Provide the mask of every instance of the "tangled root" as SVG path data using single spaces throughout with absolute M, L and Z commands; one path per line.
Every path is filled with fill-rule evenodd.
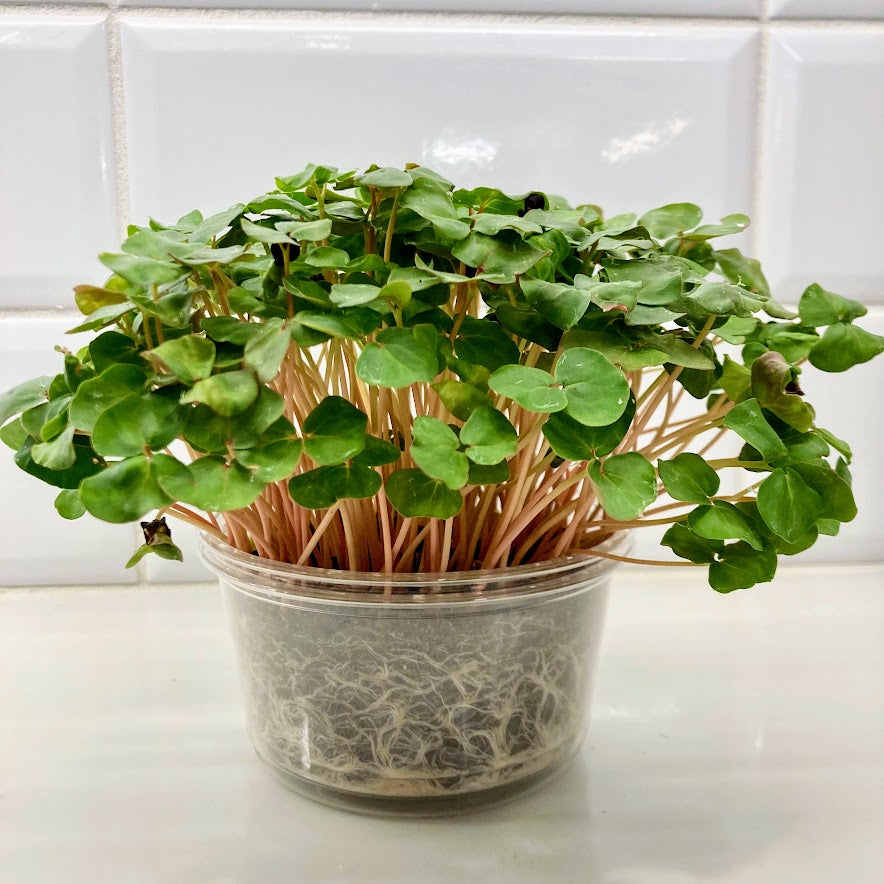
M 273 605 L 232 590 L 228 599 L 238 639 L 252 740 L 261 757 L 280 771 L 331 788 L 364 795 L 408 797 L 448 796 L 511 784 L 554 765 L 572 752 L 582 737 L 588 695 L 587 664 L 596 651 L 604 607 L 604 591 L 595 591 L 541 605 L 455 615 L 429 607 L 391 614 L 383 604 L 370 613 L 329 612 Z

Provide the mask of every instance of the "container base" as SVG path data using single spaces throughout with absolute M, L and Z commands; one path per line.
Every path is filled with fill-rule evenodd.
M 461 815 L 505 804 L 516 798 L 537 791 L 572 762 L 579 748 L 579 742 L 568 752 L 562 754 L 556 762 L 519 780 L 494 787 L 445 797 L 418 797 L 410 798 L 367 795 L 337 789 L 294 774 L 279 767 L 265 758 L 256 749 L 256 753 L 277 780 L 290 790 L 323 805 L 366 816 L 404 819 L 437 818 Z

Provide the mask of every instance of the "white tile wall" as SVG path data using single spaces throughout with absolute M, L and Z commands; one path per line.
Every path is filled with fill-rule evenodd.
M 836 6 L 817 0 L 410 0 L 131 0 L 149 12 L 108 4 L 104 16 L 71 4 L 64 14 L 0 8 L 0 368 L 0 388 L 57 365 L 52 347 L 69 321 L 26 315 L 22 310 L 68 303 L 70 284 L 103 278 L 94 254 L 117 243 L 116 165 L 122 201 L 133 220 L 176 216 L 196 206 L 210 211 L 265 190 L 277 174 L 288 174 L 310 161 L 355 165 L 413 160 L 433 165 L 465 185 L 490 182 L 515 192 L 539 187 L 598 202 L 612 212 L 643 209 L 671 200 L 696 200 L 711 216 L 747 210 L 757 222 L 743 246 L 759 252 L 781 299 L 790 300 L 812 279 L 878 306 L 867 325 L 884 332 L 884 251 L 880 247 L 883 26 L 862 22 L 822 25 L 811 18 L 873 19 L 884 12 L 880 3 L 846 0 Z M 64 524 L 52 508 L 53 491 L 25 477 L 0 451 L 0 497 L 17 505 L 0 512 L 0 584 L 133 581 L 123 567 L 138 530 L 86 520 Z M 808 374 L 821 420 L 854 443 L 856 487 L 862 515 L 835 540 L 824 540 L 810 555 L 811 560 L 880 559 L 882 548 L 881 402 L 884 397 L 883 367 L 876 363 L 842 376 Z M 186 528 L 176 527 L 187 563 L 147 562 L 140 573 L 155 581 L 204 578 Z M 392 10 L 509 13 L 504 17 L 385 14 Z M 215 13 L 168 10 L 170 6 L 231 7 Z M 595 15 L 666 16 L 666 20 L 596 19 Z M 352 11 L 301 14 L 290 10 L 308 6 Z M 537 18 L 534 13 L 586 14 L 584 19 Z M 111 105 L 125 137 L 115 146 Z M 51 217 L 50 239 L 34 234 Z M 649 536 L 638 549 L 653 555 Z M 758 50 L 767 33 L 767 58 Z
M 793 301 L 812 280 L 875 304 L 883 302 L 881 208 L 884 203 L 884 127 L 882 121 L 884 86 L 884 30 L 790 28 L 773 32 L 770 47 L 769 93 L 762 158 L 762 232 L 757 251 L 781 300 Z
M 129 525 L 112 525 L 98 521 L 87 514 L 77 521 L 66 521 L 57 514 L 52 504 L 59 490 L 28 476 L 14 464 L 11 451 L 0 442 L 0 586 L 17 585 L 132 583 L 137 578 L 134 571 L 124 569 L 125 562 L 137 545 L 135 528 Z M 41 374 L 54 375 L 60 371 L 62 358 L 52 347 L 60 344 L 74 351 L 88 342 L 89 335 L 66 336 L 65 331 L 77 323 L 74 314 L 55 319 L 0 316 L 0 385 L 3 389 Z
M 266 190 L 272 169 L 289 175 L 311 161 L 338 165 L 424 163 L 469 185 L 492 182 L 518 193 L 538 187 L 602 205 L 616 212 L 686 199 L 705 205 L 713 215 L 748 210 L 751 199 L 755 35 L 751 29 L 708 29 L 700 34 L 684 29 L 574 27 L 408 26 L 192 23 L 135 20 L 123 22 L 132 215 L 175 217 L 199 205 L 218 209 Z
M 840 18 L 869 19 L 884 18 L 884 5 L 878 0 L 843 0 L 836 2 L 829 0 L 769 0 L 770 6 L 769 11 L 770 17 L 795 18 L 810 18 L 833 19 Z
M 69 305 L 71 286 L 96 270 L 94 255 L 115 238 L 114 165 L 104 20 L 96 16 L 0 16 L 0 164 L 0 308 Z

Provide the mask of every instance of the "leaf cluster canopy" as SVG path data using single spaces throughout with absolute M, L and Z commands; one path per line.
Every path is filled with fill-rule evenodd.
M 800 377 L 803 365 L 838 374 L 881 354 L 884 340 L 857 325 L 867 311 L 861 303 L 812 284 L 792 312 L 775 300 L 758 261 L 714 240 L 745 230 L 750 219 L 737 213 L 705 225 L 700 207 L 684 202 L 607 218 L 599 207 L 539 192 L 513 196 L 491 186 L 462 190 L 424 166 L 370 167 L 360 173 L 312 164 L 293 176 L 277 179 L 275 190 L 207 217 L 195 211 L 173 222 L 130 227 L 121 251 L 99 256 L 111 275 L 100 285 L 77 286 L 74 299 L 83 317 L 72 331 L 94 334 L 77 354 L 64 350 L 60 373 L 27 381 L 0 396 L 0 435 L 23 470 L 60 489 L 55 508 L 64 517 L 129 522 L 159 511 L 130 565 L 148 553 L 180 558 L 162 514 L 176 515 L 271 555 L 306 558 L 335 518 L 350 566 L 361 554 L 347 533 L 369 531 L 366 557 L 372 567 L 427 567 L 427 562 L 498 565 L 589 549 L 614 530 L 660 523 L 648 509 L 666 493 L 664 545 L 686 562 L 709 566 L 710 584 L 722 593 L 772 579 L 778 556 L 796 554 L 855 516 L 847 444 L 819 424 Z M 708 434 L 729 434 L 743 446 L 738 458 L 706 459 Z M 746 469 L 752 483 L 740 494 L 721 495 L 720 470 Z M 675 418 L 683 394 L 699 409 L 692 419 Z

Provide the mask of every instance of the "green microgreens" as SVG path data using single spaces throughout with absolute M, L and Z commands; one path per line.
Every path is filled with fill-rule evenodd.
M 605 220 L 600 209 L 537 193 L 513 197 L 493 188 L 459 189 L 426 167 L 372 168 L 360 174 L 312 164 L 265 195 L 207 218 L 195 211 L 168 225 L 131 226 L 121 252 L 100 256 L 113 275 L 101 286 L 77 286 L 74 296 L 84 319 L 75 330 L 96 333 L 88 347 L 65 355 L 62 373 L 29 381 L 0 396 L 0 435 L 23 470 L 61 489 L 55 507 L 67 519 L 90 513 L 109 522 L 129 522 L 158 511 L 130 565 L 149 553 L 181 558 L 162 516 L 171 515 L 269 559 L 330 568 L 391 572 L 464 570 L 512 566 L 590 550 L 617 529 L 669 525 L 662 542 L 686 564 L 708 565 L 711 586 L 723 592 L 772 579 L 779 554 L 795 554 L 855 516 L 846 443 L 819 426 L 798 382 L 802 363 L 839 373 L 882 352 L 884 341 L 855 325 L 865 307 L 813 284 L 804 292 L 795 315 L 773 300 L 759 263 L 733 248 L 716 250 L 711 240 L 743 231 L 750 219 L 736 214 L 703 226 L 701 209 L 687 202 Z M 744 445 L 738 457 L 709 461 L 703 454 L 728 433 Z M 722 495 L 720 472 L 748 469 L 749 485 Z M 697 403 L 692 416 L 682 418 L 681 401 Z M 664 493 L 672 500 L 648 509 Z

